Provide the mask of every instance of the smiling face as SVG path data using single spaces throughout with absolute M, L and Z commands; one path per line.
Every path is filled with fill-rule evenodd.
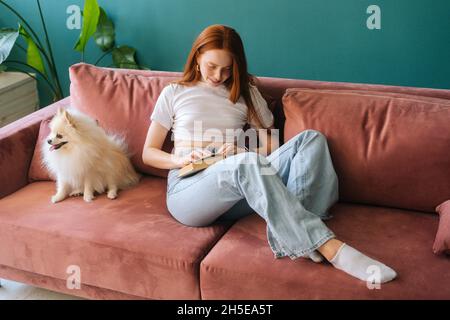
M 197 62 L 200 67 L 200 71 L 203 81 L 212 86 L 218 86 L 222 84 L 229 79 L 232 73 L 233 64 L 233 60 L 230 53 L 228 51 L 221 49 L 213 49 L 205 52 L 198 57 Z

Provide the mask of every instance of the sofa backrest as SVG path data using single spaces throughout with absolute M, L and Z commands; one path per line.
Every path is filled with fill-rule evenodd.
M 350 157 L 354 163 L 350 166 L 346 165 L 346 159 L 349 155 L 342 156 L 342 150 L 346 150 L 344 143 L 348 143 L 348 138 L 342 131 L 334 130 L 332 135 L 328 132 L 327 136 L 332 142 L 330 150 L 341 183 L 340 192 L 342 201 L 381 205 L 432 212 L 438 200 L 445 200 L 450 193 L 450 167 L 449 152 L 442 147 L 448 142 L 450 147 L 450 135 L 447 127 L 439 138 L 439 144 L 432 156 L 438 158 L 432 161 L 434 168 L 420 168 L 420 164 L 427 164 L 422 161 L 426 155 L 399 143 L 394 153 L 386 153 L 381 149 L 374 154 L 366 153 L 361 157 Z M 146 131 L 150 122 L 149 116 L 162 88 L 168 83 L 179 78 L 183 74 L 176 72 L 99 68 L 84 64 L 78 64 L 70 67 L 72 105 L 100 120 L 100 124 L 113 131 L 117 129 L 126 131 L 134 153 L 132 162 L 141 172 L 163 176 L 167 176 L 167 170 L 158 170 L 144 165 L 140 157 Z M 319 91 L 328 90 L 352 92 L 372 92 L 376 95 L 410 95 L 436 101 L 450 101 L 450 90 L 364 84 L 331 82 L 263 77 L 259 77 L 259 89 L 272 106 L 274 100 L 278 102 L 274 112 L 276 125 L 285 141 L 299 130 L 310 128 L 326 132 L 331 120 L 326 117 L 314 117 L 314 126 L 310 126 L 312 122 L 299 125 L 290 121 L 290 126 L 285 128 L 285 116 L 282 101 L 287 89 L 313 89 Z M 387 164 L 395 163 L 398 154 L 409 161 L 401 161 L 403 169 L 383 181 L 363 170 L 364 167 L 383 167 Z M 355 131 L 361 141 L 360 149 L 368 150 L 368 144 L 378 144 L 377 139 L 364 139 L 371 132 L 353 130 L 351 126 L 346 129 Z M 429 139 L 434 139 L 433 130 L 424 130 L 421 139 L 422 146 Z M 417 172 L 418 168 L 433 174 L 418 175 L 416 179 L 411 179 L 411 175 Z M 165 151 L 170 151 L 174 145 L 168 136 L 164 147 Z M 117 99 L 124 96 L 123 92 L 130 89 L 129 97 L 118 104 Z M 125 83 L 120 94 L 111 94 L 111 90 L 120 90 L 121 82 Z M 440 124 L 447 119 L 449 113 L 444 110 Z M 362 125 L 356 117 L 354 126 Z M 392 132 L 397 135 L 407 128 Z M 139 110 L 134 116 L 133 112 L 137 105 Z M 433 120 L 429 120 L 426 126 L 433 125 Z M 422 181 L 432 176 L 433 181 Z M 350 111 L 358 113 L 358 107 Z M 375 118 L 382 123 L 382 118 Z M 383 185 L 390 187 L 384 190 Z M 95 92 L 93 85 L 98 87 Z M 434 192 L 435 196 L 429 195 Z
M 284 143 L 299 132 L 308 129 L 313 129 L 323 132 L 327 138 L 333 162 L 339 178 L 340 201 L 385 206 L 430 212 L 434 212 L 437 205 L 448 199 L 450 195 L 450 90 L 379 85 L 268 78 L 260 78 L 263 90 L 273 97 L 284 97 L 275 113 L 277 126 L 281 129 Z
M 168 170 L 157 169 L 144 164 L 142 160 L 142 151 L 147 131 L 150 124 L 150 116 L 157 100 L 163 88 L 171 82 L 180 78 L 181 73 L 171 72 L 161 72 L 138 70 L 103 68 L 83 63 L 79 63 L 70 67 L 69 72 L 71 82 L 70 86 L 71 102 L 72 106 L 97 120 L 104 129 L 124 137 L 127 143 L 133 165 L 141 172 L 163 177 L 167 176 Z M 162 150 L 171 153 L 173 146 L 172 135 L 168 134 Z M 266 96 L 270 108 L 276 108 L 276 100 Z

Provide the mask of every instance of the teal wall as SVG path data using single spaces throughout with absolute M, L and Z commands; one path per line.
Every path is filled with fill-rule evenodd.
M 208 25 L 220 23 L 234 27 L 243 39 L 251 73 L 261 76 L 411 86 L 450 89 L 450 0 L 234 0 L 97 0 L 116 24 L 116 43 L 131 45 L 137 49 L 139 62 L 153 70 L 181 71 L 193 41 L 200 31 Z M 70 65 L 80 61 L 80 54 L 72 50 L 80 30 L 67 30 L 66 23 L 68 6 L 74 4 L 83 7 L 83 0 L 41 0 L 59 72 L 67 95 L 69 82 L 67 70 Z M 41 32 L 35 0 L 6 0 L 28 19 Z M 369 30 L 366 25 L 368 6 L 374 4 L 381 8 L 381 30 Z M 0 26 L 15 27 L 17 19 L 0 6 Z M 102 52 L 90 41 L 86 55 L 86 62 L 94 63 Z M 41 105 L 47 105 L 48 97 L 43 93 L 41 84 Z M 100 65 L 107 65 L 112 62 L 105 58 Z M 15 56 L 20 55 L 19 51 L 13 51 Z

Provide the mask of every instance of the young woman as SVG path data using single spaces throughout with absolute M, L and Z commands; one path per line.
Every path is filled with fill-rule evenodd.
M 194 227 L 206 226 L 219 219 L 238 219 L 255 211 L 266 221 L 268 242 L 276 258 L 288 256 L 292 259 L 308 257 L 317 262 L 323 261 L 323 257 L 338 269 L 364 281 L 374 275 L 366 273 L 377 265 L 379 283 L 384 283 L 397 277 L 395 271 L 340 241 L 321 219 L 329 219 L 328 210 L 338 199 L 338 184 L 325 137 L 317 131 L 309 130 L 300 133 L 274 151 L 275 137 L 268 132 L 273 128 L 273 116 L 255 84 L 256 79 L 247 72 L 247 63 L 241 38 L 234 29 L 221 25 L 213 25 L 203 30 L 195 41 L 186 63 L 182 79 L 166 86 L 160 94 L 151 117 L 151 122 L 143 151 L 143 162 L 154 167 L 169 169 L 167 195 L 167 206 L 174 218 L 183 224 Z M 177 176 L 179 169 L 192 161 L 211 154 L 212 151 L 225 155 L 224 159 L 189 177 L 181 178 Z M 242 129 L 246 123 L 260 132 L 260 148 L 248 152 L 236 142 L 238 129 Z M 161 151 L 163 143 L 171 128 L 173 132 L 174 149 L 172 154 Z

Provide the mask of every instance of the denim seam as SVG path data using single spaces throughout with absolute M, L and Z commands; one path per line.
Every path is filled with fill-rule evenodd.
M 284 150 L 283 151 L 280 155 L 293 148 L 295 148 L 296 151 L 294 155 L 291 160 L 292 162 L 294 158 L 297 154 L 299 157 L 299 159 L 302 166 L 300 167 L 304 168 L 305 167 L 304 164 L 305 160 L 302 154 L 298 152 L 299 148 L 300 147 L 296 144 L 300 143 L 296 139 L 294 146 L 291 145 L 290 147 Z M 305 199 L 305 193 L 306 177 L 308 173 L 309 172 L 305 172 L 301 177 L 300 180 L 302 185 L 299 191 L 302 198 L 303 199 Z
M 287 252 L 289 251 L 293 252 L 291 254 L 287 254 L 279 251 L 273 250 L 276 258 L 280 258 L 283 257 L 288 256 L 293 260 L 303 256 L 305 256 L 316 250 L 326 242 L 331 239 L 335 238 L 335 234 L 332 232 L 328 232 L 313 245 L 310 248 L 302 250 L 286 250 L 281 243 L 275 234 L 273 234 L 274 238 L 277 240 L 281 247 L 281 248 Z
M 275 249 L 270 246 L 274 252 L 276 258 L 287 256 L 291 258 L 298 258 L 298 255 L 302 256 L 306 253 L 312 252 L 320 246 L 320 242 L 324 240 L 324 239 L 328 240 L 330 236 L 334 237 L 333 233 L 328 233 L 315 244 L 312 248 L 314 248 L 313 250 L 309 249 L 299 251 L 291 250 L 287 249 L 283 243 L 272 231 L 273 236 L 282 251 L 287 252 L 292 252 L 292 254 L 286 254 Z M 299 148 L 300 148 L 298 140 L 294 140 L 294 144 L 290 144 L 289 147 L 283 150 L 278 155 L 277 159 L 279 159 L 285 152 L 289 151 L 293 155 L 291 161 L 293 161 L 293 158 L 298 154 L 301 165 L 302 163 L 302 168 L 304 168 L 304 162 L 305 160 L 301 153 L 298 153 Z M 301 181 L 301 186 L 300 190 L 302 198 L 305 198 L 305 192 L 306 178 L 308 173 L 306 172 L 301 176 L 300 183 Z M 296 150 L 295 155 L 292 151 L 293 147 Z
M 300 193 L 301 199 L 305 200 L 305 190 L 306 180 L 305 175 L 306 177 L 306 172 L 301 175 L 300 180 L 301 185 L 300 188 Z M 304 162 L 306 161 L 301 153 L 298 153 L 298 155 L 300 163 L 300 169 L 305 168 Z M 302 202 L 302 206 L 304 206 L 304 205 Z
M 277 243 L 281 249 L 281 251 L 275 250 L 277 248 L 272 248 L 269 241 L 269 246 L 271 247 L 273 252 L 274 252 L 276 257 L 283 257 L 289 254 L 284 254 L 283 251 L 286 252 L 288 252 L 292 250 L 288 250 L 284 245 L 282 241 L 280 241 L 276 234 L 272 231 L 272 234 Z
M 189 187 L 198 182 L 202 180 L 206 177 L 212 174 L 213 173 L 209 172 L 208 173 L 204 175 L 204 176 L 197 180 L 192 182 L 192 183 L 186 186 L 180 190 L 178 190 L 175 192 L 171 192 L 173 188 L 174 188 L 177 183 L 170 188 L 171 189 L 166 192 L 170 195 L 172 195 L 184 190 Z M 234 170 L 226 170 L 226 169 L 221 172 L 234 172 Z M 182 180 L 180 179 L 178 182 L 179 182 Z M 269 165 L 270 167 L 270 162 Z
M 299 257 L 307 255 L 316 250 L 326 242 L 331 239 L 336 237 L 335 236 L 334 233 L 330 232 L 327 233 L 327 234 L 320 239 L 311 247 L 307 249 L 296 251 L 298 250 L 293 251 L 293 254 L 289 255 L 289 257 L 293 260 L 298 258 Z
M 287 151 L 291 151 L 289 150 L 293 148 L 293 147 L 291 144 L 289 147 L 284 149 L 280 152 L 279 151 L 277 159 L 279 159 L 281 156 L 283 154 Z
M 183 179 L 178 179 L 178 181 L 174 180 L 176 181 L 172 182 L 176 184 L 172 186 L 171 187 L 168 191 L 167 189 L 167 194 L 172 195 L 184 190 L 187 188 L 200 181 L 204 178 L 213 173 L 209 172 L 208 173 L 204 175 L 204 176 L 197 180 L 192 182 L 192 183 L 186 186 L 180 190 L 178 190 L 175 192 L 171 192 L 174 187 Z M 222 170 L 227 172 L 229 171 L 233 172 L 233 170 Z M 213 165 L 220 165 L 220 162 L 216 163 Z M 269 164 L 270 166 L 270 163 Z
M 271 164 L 274 162 L 278 163 L 279 165 L 279 160 L 282 156 L 282 155 L 288 151 L 292 153 L 291 150 L 291 149 L 295 147 L 292 144 L 292 143 L 287 142 L 284 146 L 290 145 L 288 147 L 284 149 L 277 153 L 277 157 L 269 161 L 269 164 Z M 277 171 L 276 169 L 276 174 L 280 176 L 281 179 L 281 177 L 280 173 L 281 167 L 279 167 Z M 286 183 L 287 185 L 287 181 L 286 179 Z M 273 154 L 275 154 L 274 152 Z M 270 158 L 270 155 L 269 156 Z
M 205 174 L 203 177 L 202 177 L 199 179 L 194 181 L 186 186 L 180 190 L 174 191 L 176 192 L 171 192 L 172 190 L 177 185 L 175 184 L 171 189 L 170 187 L 170 193 L 168 190 L 168 194 L 171 195 L 175 194 L 182 191 L 196 183 L 202 180 L 206 177 L 207 177 L 212 174 L 210 173 Z

